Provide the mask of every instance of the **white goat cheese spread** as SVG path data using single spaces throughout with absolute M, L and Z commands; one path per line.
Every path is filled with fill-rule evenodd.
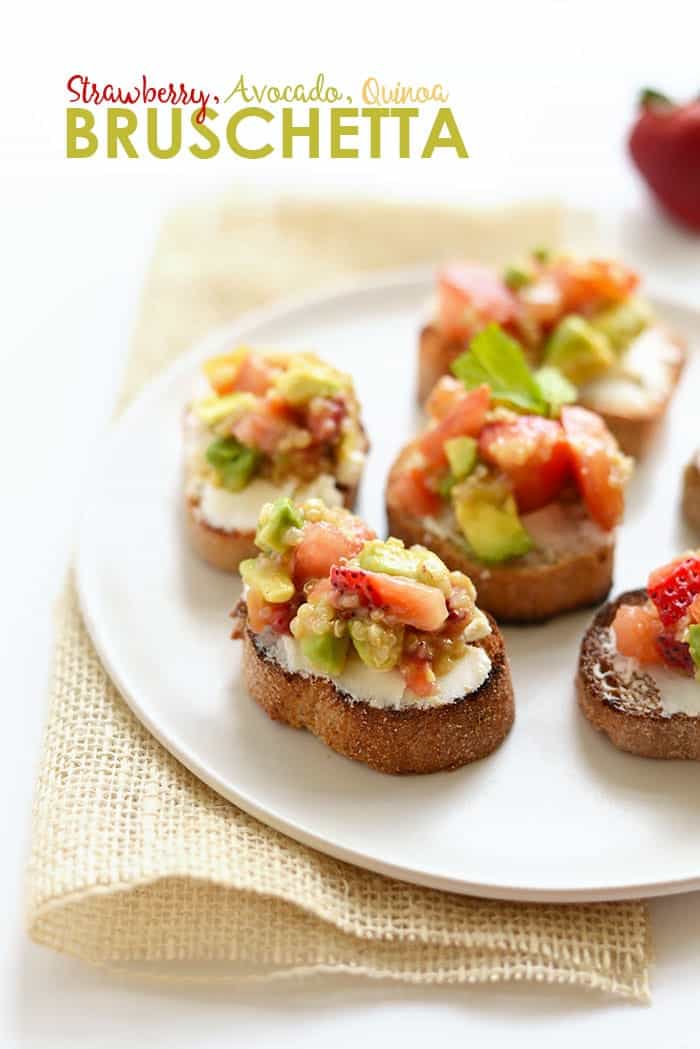
M 635 675 L 646 674 L 653 680 L 660 694 L 660 701 L 663 715 L 669 717 L 675 714 L 684 714 L 691 717 L 700 716 L 700 683 L 694 678 L 659 665 L 642 665 L 636 658 L 624 656 L 617 651 L 614 630 L 610 626 L 606 646 L 613 655 L 613 669 L 623 682 L 629 683 Z
M 674 371 L 679 362 L 681 351 L 658 327 L 652 327 L 637 337 L 623 354 L 617 366 L 607 374 L 581 387 L 580 396 L 582 401 L 599 411 L 613 413 L 646 414 L 655 410 L 666 401 L 672 390 Z
M 242 491 L 233 492 L 213 484 L 207 475 L 205 455 L 206 449 L 214 438 L 211 433 L 192 411 L 188 411 L 185 422 L 185 459 L 187 474 L 186 495 L 195 501 L 197 514 L 206 524 L 223 531 L 255 532 L 262 505 L 283 496 L 289 496 L 300 502 L 312 498 L 320 498 L 329 506 L 342 506 L 343 495 L 330 474 L 322 474 L 309 483 L 303 483 L 292 479 L 276 484 L 261 478 L 251 481 Z
M 297 641 L 289 635 L 265 637 L 267 650 L 284 669 L 305 676 L 326 677 L 353 702 L 360 701 L 376 708 L 400 710 L 443 706 L 476 692 L 488 678 L 492 663 L 484 648 L 469 643 L 465 655 L 443 676 L 437 678 L 438 690 L 436 694 L 427 698 L 419 697 L 405 687 L 404 679 L 398 670 L 380 671 L 369 667 L 352 652 L 341 675 L 334 676 L 322 673 L 304 656 Z M 488 635 L 491 629 L 486 616 L 479 610 L 465 632 L 466 641 L 475 641 Z

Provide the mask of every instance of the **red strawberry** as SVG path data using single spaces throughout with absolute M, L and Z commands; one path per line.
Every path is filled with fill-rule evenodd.
M 687 673 L 693 676 L 695 668 L 688 644 L 678 640 L 671 635 L 662 633 L 655 641 L 665 663 L 670 666 Z
M 630 135 L 629 148 L 635 163 L 659 202 L 673 217 L 691 230 L 700 231 L 700 100 L 694 100 L 684 105 L 679 105 L 654 91 L 646 91 L 642 94 L 640 113 Z
M 343 419 L 347 412 L 346 403 L 340 398 L 326 398 L 318 397 L 312 399 L 308 406 L 306 423 L 313 439 L 316 443 L 333 442 L 338 438 Z
M 448 616 L 448 612 L 444 596 L 438 588 L 401 577 L 393 577 L 387 574 L 367 571 L 346 565 L 333 565 L 330 570 L 330 582 L 338 592 L 354 594 L 362 605 L 384 610 L 398 620 L 419 630 L 435 631 L 441 628 Z
M 695 596 L 700 594 L 700 558 L 693 556 L 678 559 L 650 574 L 647 589 L 649 596 L 658 610 L 659 616 L 664 626 L 669 627 L 677 622 L 685 615 Z
M 429 661 L 413 656 L 408 656 L 402 661 L 400 669 L 407 687 L 419 697 L 428 697 L 436 693 L 436 676 Z

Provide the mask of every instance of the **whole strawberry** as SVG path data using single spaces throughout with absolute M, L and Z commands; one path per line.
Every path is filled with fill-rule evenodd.
M 630 134 L 629 147 L 634 162 L 662 207 L 679 222 L 691 230 L 700 232 L 700 98 L 681 106 L 654 90 L 644 90 L 640 98 L 640 112 Z

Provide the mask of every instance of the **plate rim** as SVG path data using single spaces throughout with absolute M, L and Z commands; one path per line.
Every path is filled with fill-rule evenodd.
M 92 606 L 84 554 L 91 496 L 89 490 L 82 502 L 77 528 L 74 569 L 78 602 L 88 634 L 106 672 L 133 714 L 154 738 L 186 768 L 217 793 L 264 824 L 289 837 L 324 854 L 375 873 L 428 888 L 459 894 L 518 902 L 551 903 L 585 903 L 666 896 L 700 889 L 700 873 L 660 881 L 591 886 L 577 889 L 508 884 L 454 878 L 434 871 L 393 864 L 369 852 L 359 851 L 316 833 L 258 802 L 246 793 L 232 788 L 185 743 L 151 716 L 135 695 L 111 658 L 111 642 L 102 632 Z M 119 441 L 132 416 L 142 411 L 158 392 L 223 341 L 244 338 L 247 330 L 340 300 L 427 283 L 434 273 L 437 264 L 426 263 L 415 266 L 381 269 L 349 279 L 334 281 L 310 293 L 294 294 L 244 312 L 230 322 L 219 325 L 195 341 L 170 364 L 149 380 L 113 422 L 100 441 L 105 452 Z M 684 312 L 700 327 L 700 311 L 686 299 L 655 290 L 652 280 L 647 283 L 648 296 L 662 308 Z

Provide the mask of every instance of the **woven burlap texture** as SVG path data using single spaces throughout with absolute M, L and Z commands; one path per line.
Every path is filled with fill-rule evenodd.
M 70 580 L 60 603 L 49 713 L 35 806 L 28 893 L 28 928 L 36 941 L 91 962 L 165 978 L 255 980 L 326 973 L 346 973 L 425 984 L 528 980 L 597 989 L 641 1001 L 648 996 L 649 933 L 645 907 L 637 902 L 574 906 L 509 904 L 442 893 L 394 881 L 325 857 L 260 824 L 204 786 L 153 739 L 127 708 L 104 671 L 87 635 Z M 164 225 L 146 285 L 121 403 L 200 335 L 251 306 L 369 269 L 464 253 L 497 260 L 535 240 L 555 242 L 561 238 L 561 216 L 552 206 L 527 206 L 496 215 L 364 202 L 273 201 L 237 194 L 177 210 Z

